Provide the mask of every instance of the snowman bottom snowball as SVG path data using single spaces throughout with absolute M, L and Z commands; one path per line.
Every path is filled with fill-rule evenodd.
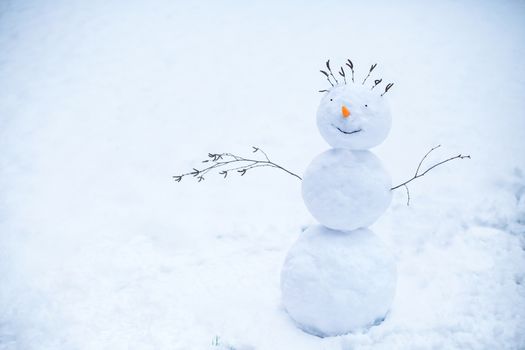
M 382 321 L 385 317 L 395 296 L 396 282 L 396 267 L 394 258 L 379 238 L 367 229 L 359 229 L 352 231 L 339 231 L 316 225 L 303 232 L 286 257 L 281 276 L 282 301 L 288 313 L 300 328 L 307 332 L 321 337 L 341 335 L 369 327 Z

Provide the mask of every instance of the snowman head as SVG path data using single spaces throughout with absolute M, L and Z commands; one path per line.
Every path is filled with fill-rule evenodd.
M 393 84 L 388 84 L 383 92 L 375 88 L 381 83 L 382 79 L 374 80 L 373 86 L 364 85 L 376 65 L 372 65 L 368 75 L 363 82 L 354 82 L 353 66 L 350 59 L 346 65 L 352 69 L 352 81 L 347 81 L 343 67 L 339 73 L 344 80 L 344 84 L 337 81 L 330 68 L 329 61 L 327 63 L 329 73 L 322 71 L 333 86 L 328 90 L 322 90 L 325 94 L 322 99 L 317 112 L 317 124 L 320 132 L 324 139 L 334 148 L 358 149 L 368 149 L 379 144 L 386 138 L 391 126 L 391 117 L 389 107 L 384 94 L 390 89 Z M 334 85 L 331 80 L 335 81 Z

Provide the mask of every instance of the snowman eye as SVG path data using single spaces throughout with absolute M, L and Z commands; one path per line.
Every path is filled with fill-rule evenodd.
M 330 101 L 333 101 L 333 99 L 330 99 Z
M 365 103 L 365 107 L 368 107 L 367 103 L 366 105 Z

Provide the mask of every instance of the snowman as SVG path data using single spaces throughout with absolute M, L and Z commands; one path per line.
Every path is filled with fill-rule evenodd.
M 345 80 L 341 85 L 333 75 L 327 61 L 328 73 L 322 71 L 333 86 L 325 91 L 317 112 L 317 125 L 321 135 L 332 148 L 316 156 L 304 173 L 302 184 L 302 195 L 307 208 L 320 225 L 311 226 L 301 234 L 287 255 L 281 274 L 282 301 L 286 310 L 297 326 L 307 332 L 321 337 L 335 336 L 366 329 L 381 322 L 387 315 L 395 294 L 396 284 L 396 266 L 393 256 L 379 238 L 367 227 L 374 223 L 387 209 L 391 200 L 391 179 L 381 162 L 369 149 L 379 144 L 386 138 L 391 126 L 391 114 L 384 94 L 393 84 L 389 84 L 382 94 L 374 88 L 382 81 L 376 79 L 372 87 L 364 85 L 375 65 L 373 65 L 362 84 L 353 82 L 353 67 L 349 61 L 352 72 L 352 82 L 346 83 L 343 69 L 341 75 Z
M 172 177 L 179 183 L 184 177 L 194 177 L 199 183 L 212 171 L 216 170 L 225 178 L 231 173 L 245 175 L 247 171 L 262 167 L 271 167 L 285 172 L 302 181 L 302 194 L 306 206 L 312 215 L 320 224 L 310 227 L 302 233 L 287 254 L 281 273 L 282 304 L 298 327 L 309 333 L 322 337 L 339 335 L 364 330 L 383 321 L 387 315 L 395 295 L 396 285 L 396 270 L 395 259 L 379 238 L 368 228 L 385 212 L 391 202 L 392 190 L 405 186 L 409 200 L 407 184 L 423 176 L 434 168 L 455 159 L 465 159 L 471 156 L 460 154 L 439 162 L 420 172 L 421 165 L 428 155 L 440 146 L 433 147 L 421 160 L 413 177 L 392 188 L 390 177 L 378 158 L 369 150 L 384 141 L 390 129 L 391 117 L 385 95 L 394 84 L 388 83 L 382 94 L 377 87 L 383 79 L 374 80 L 370 87 L 365 84 L 377 64 L 372 65 L 362 83 L 355 83 L 352 61 L 345 63 L 351 70 L 351 83 L 347 78 L 343 67 L 339 72 L 344 82 L 339 83 L 327 62 L 327 71 L 321 71 L 330 83 L 332 88 L 320 91 L 324 94 L 317 112 L 317 126 L 322 136 L 332 148 L 315 157 L 304 173 L 303 178 L 271 160 L 263 150 L 254 146 L 253 153 L 263 154 L 263 159 L 241 156 L 230 153 L 208 153 L 208 159 L 201 161 L 208 166 Z

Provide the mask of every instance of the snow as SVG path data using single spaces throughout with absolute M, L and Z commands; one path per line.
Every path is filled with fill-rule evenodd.
M 323 138 L 334 148 L 367 149 L 376 146 L 385 140 L 391 127 L 391 113 L 387 100 L 387 96 L 380 97 L 384 91 L 382 84 L 378 84 L 373 91 L 368 83 L 361 85 L 361 83 L 348 81 L 346 85 L 342 84 L 331 87 L 321 100 L 317 113 L 317 125 Z M 351 113 L 345 118 L 342 113 L 343 106 Z
M 321 134 L 333 148 L 317 156 L 307 168 L 302 181 L 302 192 L 304 201 L 311 214 L 324 226 L 311 227 L 302 234 L 287 255 L 281 275 L 282 300 L 285 308 L 300 328 L 307 332 L 321 337 L 343 335 L 351 332 L 362 331 L 384 320 L 395 294 L 396 269 L 394 260 L 389 252 L 372 232 L 364 228 L 374 223 L 387 209 L 391 202 L 392 194 L 390 177 L 377 157 L 367 149 L 382 142 L 391 128 L 391 115 L 384 98 L 374 90 L 380 80 L 372 88 L 364 87 L 365 79 L 362 86 L 352 83 L 331 87 L 321 101 L 317 114 L 317 124 Z
M 327 349 L 523 349 L 525 345 L 525 255 L 524 251 L 525 215 L 524 139 L 525 47 L 525 4 L 518 1 L 373 2 L 216 2 L 63 0 L 47 1 L 0 1 L 0 277 L 0 349 Z M 432 146 L 443 144 L 424 163 L 428 165 L 461 152 L 473 155 L 471 160 L 455 161 L 435 170 L 410 185 L 411 203 L 407 208 L 404 189 L 394 191 L 391 206 L 370 229 L 394 252 L 398 270 L 397 293 L 386 321 L 368 331 L 321 339 L 297 329 L 280 303 L 279 274 L 286 255 L 304 227 L 316 222 L 302 203 L 300 181 L 274 169 L 260 168 L 242 177 L 208 177 L 202 182 L 173 183 L 171 176 L 198 166 L 208 152 L 233 152 L 249 155 L 252 145 L 263 148 L 274 161 L 300 174 L 327 145 L 316 129 L 315 113 L 327 82 L 319 72 L 329 57 L 334 68 L 351 58 L 361 80 L 372 63 L 379 62 L 374 74 L 396 84 L 387 94 L 392 111 L 392 128 L 387 139 L 373 150 L 397 184 L 411 177 L 422 155 Z
M 281 284 L 283 303 L 288 312 L 300 328 L 311 334 L 322 336 L 335 336 L 363 330 L 382 321 L 388 312 L 395 294 L 396 269 L 394 260 L 378 238 L 365 228 L 372 224 L 387 210 L 392 198 L 391 179 L 378 158 L 370 151 L 362 151 L 383 142 L 390 129 L 391 119 L 389 108 L 383 95 L 373 90 L 382 80 L 375 80 L 372 89 L 364 85 L 369 75 L 364 80 L 362 85 L 354 84 L 354 73 L 352 69 L 352 83 L 336 85 L 329 89 L 321 101 L 317 114 L 317 124 L 321 134 L 333 148 L 317 156 L 308 167 L 303 177 L 302 189 L 303 199 L 311 214 L 323 225 L 308 229 L 298 240 L 287 255 L 281 276 Z M 385 94 L 392 85 L 385 87 Z M 326 64 L 330 72 L 329 60 Z M 374 64 L 369 72 L 376 68 Z
M 300 327 L 309 333 L 320 336 L 332 336 L 364 330 L 375 324 L 379 324 L 385 317 L 395 296 L 396 280 L 396 268 L 394 258 L 388 249 L 374 233 L 367 229 L 359 229 L 347 232 L 329 229 L 320 225 L 314 225 L 303 232 L 287 254 L 281 275 L 281 285 L 283 304 L 290 315 Z
M 392 196 L 391 185 L 391 179 L 378 158 L 371 151 L 354 151 L 346 149 L 334 148 L 326 151 L 317 156 L 307 168 L 303 176 L 302 191 L 304 202 L 312 215 L 322 224 L 332 229 L 345 230 L 352 230 L 363 227 L 367 227 L 375 222 L 387 209 L 390 204 Z

